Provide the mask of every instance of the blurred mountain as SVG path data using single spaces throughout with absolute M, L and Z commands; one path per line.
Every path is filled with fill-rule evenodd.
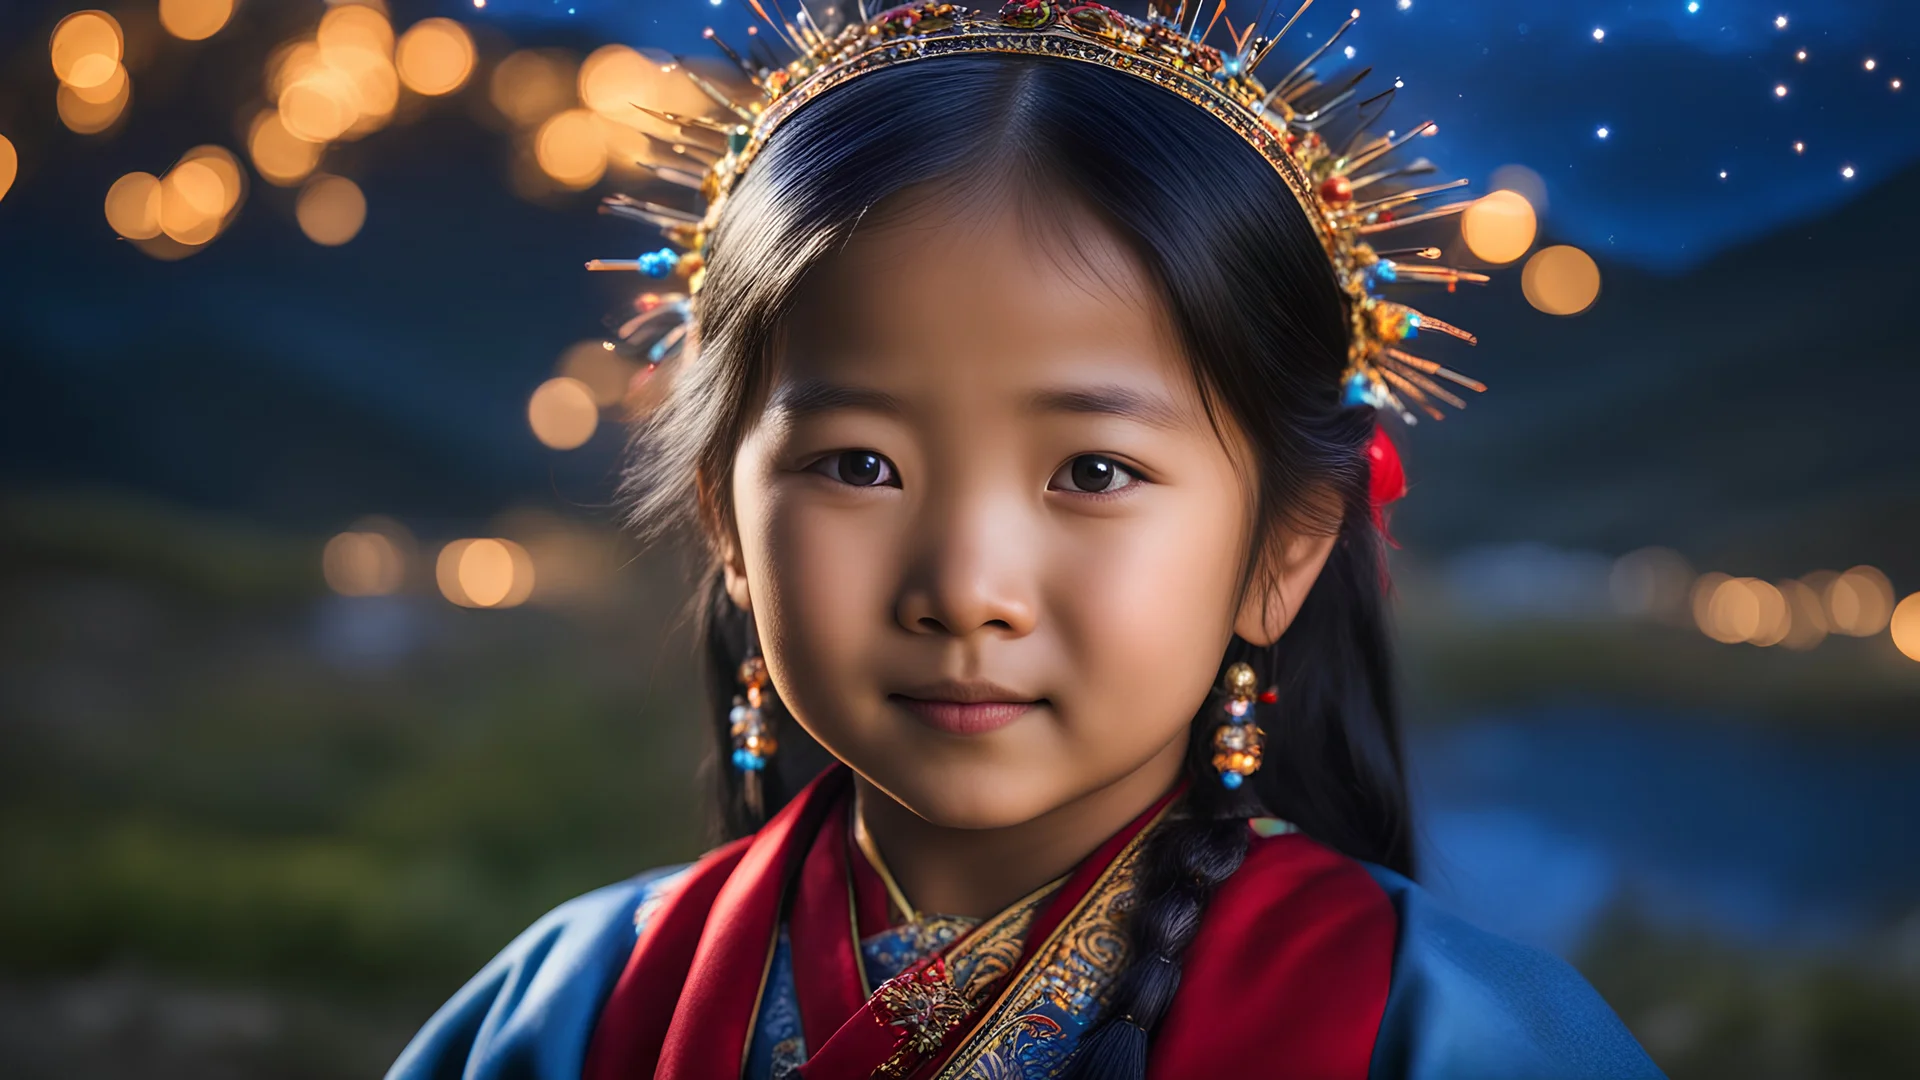
M 479 519 L 529 497 L 595 503 L 607 498 L 620 440 L 612 430 L 570 455 L 543 450 L 526 431 L 523 402 L 568 342 L 594 334 L 613 293 L 576 271 L 580 255 L 642 240 L 592 216 L 584 199 L 557 212 L 517 202 L 496 184 L 463 182 L 457 202 L 447 196 L 449 178 L 501 149 L 469 124 L 446 123 L 365 182 L 380 225 L 344 249 L 286 253 L 288 223 L 253 212 L 203 255 L 178 266 L 153 263 L 102 240 L 62 241 L 36 220 L 20 221 L 13 238 L 61 254 L 11 286 L 0 310 L 0 481 L 12 487 L 112 486 L 286 525 L 327 528 L 373 510 L 412 518 Z M 1396 534 L 1427 552 L 1522 539 L 1615 552 L 1655 542 L 1677 547 L 1702 565 L 1760 575 L 1875 562 L 1903 583 L 1920 578 L 1920 440 L 1904 413 L 1920 396 L 1920 367 L 1906 330 L 1920 239 L 1920 167 L 1913 167 L 1819 219 L 1784 229 L 1677 277 L 1660 277 L 1600 258 L 1604 287 L 1596 307 L 1574 319 L 1545 316 L 1526 305 L 1515 268 L 1484 289 L 1415 299 L 1436 315 L 1480 333 L 1478 350 L 1442 340 L 1427 351 L 1491 384 L 1464 414 L 1404 434 L 1414 493 L 1396 512 Z
M 1518 271 L 1501 272 L 1490 287 L 1430 299 L 1424 309 L 1481 334 L 1478 349 L 1445 340 L 1430 352 L 1486 380 L 1490 390 L 1443 424 L 1423 423 L 1405 434 L 1413 492 L 1396 516 L 1396 533 L 1411 546 L 1443 550 L 1479 543 L 1528 540 L 1614 552 L 1654 543 L 1676 547 L 1700 563 L 1748 574 L 1795 574 L 1820 566 L 1875 562 L 1901 583 L 1920 577 L 1920 439 L 1909 413 L 1920 396 L 1920 351 L 1906 325 L 1920 280 L 1911 254 L 1920 242 L 1920 168 L 1910 168 L 1830 213 L 1725 253 L 1685 276 L 1660 277 L 1611 263 L 1598 251 L 1604 287 L 1594 308 L 1572 319 L 1533 312 L 1522 297 Z

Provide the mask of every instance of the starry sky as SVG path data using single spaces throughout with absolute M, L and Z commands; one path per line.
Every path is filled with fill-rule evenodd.
M 1684 269 L 1745 238 L 1814 216 L 1920 155 L 1920 2 L 1886 0 L 1366 0 L 1359 23 L 1342 38 L 1357 65 L 1373 65 L 1373 87 L 1405 81 L 1385 125 L 1435 120 L 1440 132 L 1429 155 L 1480 188 L 1503 164 L 1524 163 L 1547 181 L 1551 230 L 1570 242 L 1651 268 Z M 626 42 L 683 51 L 702 49 L 698 30 L 709 24 L 740 37 L 754 16 L 735 0 L 491 0 L 469 16 L 510 26 L 550 21 L 579 21 Z M 1340 23 L 1352 0 L 1321 0 L 1301 19 L 1270 63 L 1280 69 Z M 1244 18 L 1258 4 L 1237 0 L 1228 9 Z M 1297 6 L 1294 0 L 1273 0 L 1274 11 Z

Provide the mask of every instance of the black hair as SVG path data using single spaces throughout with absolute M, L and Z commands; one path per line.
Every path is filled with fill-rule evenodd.
M 1212 892 L 1239 867 L 1247 852 L 1249 814 L 1278 815 L 1336 851 L 1412 874 L 1411 822 L 1399 744 L 1384 591 L 1383 541 L 1369 511 L 1367 450 L 1375 421 L 1372 408 L 1342 406 L 1339 391 L 1348 348 L 1348 309 L 1311 222 L 1277 172 L 1225 125 L 1148 81 L 1060 58 L 970 54 L 921 61 L 866 75 L 815 99 L 784 123 L 737 187 L 708 245 L 705 281 L 697 302 L 699 340 L 659 411 L 637 434 L 627 485 L 637 524 L 654 531 L 695 509 L 709 538 L 727 526 L 733 453 L 764 392 L 772 344 L 809 270 L 846 241 L 869 210 L 905 188 L 1011 170 L 1031 188 L 1079 201 L 1130 247 L 1162 292 L 1211 408 L 1245 433 L 1257 469 L 1254 553 L 1288 528 L 1338 533 L 1331 556 L 1280 642 L 1262 649 L 1235 637 L 1220 666 L 1249 662 L 1278 701 L 1259 707 L 1268 736 L 1263 767 L 1240 792 L 1227 792 L 1209 764 L 1220 701 L 1204 706 L 1192 724 L 1185 812 L 1148 840 L 1128 925 L 1132 956 L 1097 1027 L 1080 1040 L 1074 1074 L 1127 1079 L 1143 1075 L 1147 1041 L 1179 986 L 1180 962 Z M 752 633 L 748 617 L 727 599 L 716 561 L 701 592 L 724 826 L 736 836 L 757 826 L 727 762 L 734 674 Z M 779 765 L 764 787 L 768 814 L 824 759 L 785 723 Z

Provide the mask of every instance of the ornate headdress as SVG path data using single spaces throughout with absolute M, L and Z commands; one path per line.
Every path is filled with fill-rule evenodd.
M 1390 408 L 1410 423 L 1414 406 L 1440 419 L 1435 403 L 1464 404 L 1440 379 L 1477 392 L 1483 385 L 1402 347 L 1424 329 L 1475 342 L 1467 332 L 1379 294 L 1383 285 L 1486 282 L 1486 275 L 1437 265 L 1438 247 L 1376 250 L 1369 238 L 1464 211 L 1470 199 L 1407 214 L 1402 211 L 1468 181 L 1406 187 L 1403 180 L 1435 171 L 1424 157 L 1396 167 L 1385 160 L 1433 124 L 1375 137 L 1366 131 L 1390 103 L 1394 89 L 1357 101 L 1358 87 L 1370 71 L 1322 83 L 1313 67 L 1358 18 L 1358 9 L 1325 42 L 1269 86 L 1255 75 L 1277 43 L 1313 2 L 1308 0 L 1271 35 L 1266 0 L 1258 18 L 1239 31 L 1227 20 L 1230 51 L 1206 43 L 1228 6 L 1220 0 L 1204 31 L 1199 28 L 1207 0 L 1153 0 L 1144 20 L 1102 5 L 1058 0 L 1009 0 L 994 14 L 943 2 L 914 3 L 870 15 L 864 0 L 849 14 L 828 6 L 826 20 L 817 19 L 805 0 L 791 20 L 774 0 L 771 16 L 759 0 L 745 0 L 795 57 L 782 66 L 758 34 L 747 57 L 706 31 L 755 90 L 743 100 L 682 64 L 686 76 L 717 106 L 718 118 L 645 110 L 689 140 L 674 147 L 686 167 L 643 163 L 657 178 L 699 192 L 708 205 L 701 215 L 621 195 L 607 199 L 603 209 L 659 227 L 672 245 L 633 259 L 592 260 L 589 270 L 633 270 L 654 278 L 686 277 L 685 293 L 644 294 L 615 330 L 619 343 L 658 364 L 682 348 L 688 332 L 690 297 L 702 284 L 706 241 L 733 187 L 780 125 L 815 96 L 872 71 L 941 56 L 981 53 L 1019 54 L 1090 63 L 1156 83 L 1224 122 L 1275 167 L 1321 237 L 1337 282 L 1349 301 L 1350 347 L 1343 385 L 1346 403 Z M 1358 129 L 1337 141 L 1330 137 L 1330 122 L 1345 117 Z

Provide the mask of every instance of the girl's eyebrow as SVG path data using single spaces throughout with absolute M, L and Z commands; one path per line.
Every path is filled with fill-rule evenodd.
M 1183 421 L 1179 410 L 1164 396 L 1119 385 L 1045 388 L 1032 393 L 1027 402 L 1027 412 L 1108 415 L 1164 429 L 1178 428 Z M 901 417 L 908 409 L 898 397 L 880 390 L 817 379 L 802 379 L 782 383 L 773 394 L 767 410 L 791 421 L 827 412 L 851 409 Z
M 803 379 L 783 383 L 774 391 L 767 410 L 791 420 L 842 409 L 853 409 L 899 416 L 906 411 L 902 402 L 895 396 L 879 390 L 831 382 L 819 379 Z
M 1178 428 L 1182 422 L 1180 411 L 1165 396 L 1118 385 L 1046 389 L 1036 392 L 1029 400 L 1029 410 L 1035 412 L 1058 412 L 1106 415 L 1133 420 L 1151 426 L 1166 429 Z

